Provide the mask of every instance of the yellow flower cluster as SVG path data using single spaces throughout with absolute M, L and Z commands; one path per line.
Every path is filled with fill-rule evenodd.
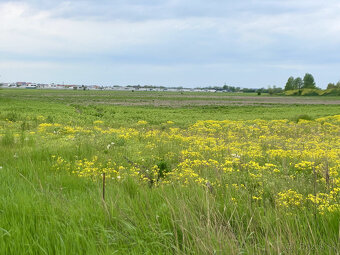
M 144 125 L 148 124 L 148 122 L 143 120 L 141 120 L 137 122 L 137 125 Z
M 124 127 L 114 128 L 103 125 L 90 127 L 72 127 L 64 125 L 43 123 L 39 125 L 38 132 L 47 133 L 57 129 L 54 135 L 62 137 L 68 134 L 90 136 L 96 141 L 103 141 L 105 149 L 112 138 L 124 140 L 122 150 L 116 150 L 114 145 L 107 147 L 115 151 L 115 162 L 108 161 L 108 157 L 100 152 L 93 160 L 81 159 L 72 163 L 68 162 L 68 170 L 72 173 L 84 177 L 91 177 L 99 176 L 104 172 L 111 178 L 118 180 L 133 178 L 157 185 L 165 185 L 170 184 L 211 186 L 216 189 L 225 188 L 239 192 L 260 203 L 274 199 L 277 206 L 286 210 L 316 206 L 320 214 L 340 212 L 339 194 L 340 184 L 340 115 L 317 119 L 313 121 L 299 121 L 298 123 L 287 120 L 278 120 L 216 121 L 212 120 L 204 121 L 198 121 L 187 128 L 174 127 L 171 122 L 161 128 L 152 127 L 145 121 L 138 121 L 134 127 Z M 123 157 L 127 151 L 133 154 L 137 163 L 128 163 Z M 158 163 L 163 160 L 167 163 L 166 170 L 162 169 Z M 65 162 L 57 160 L 56 167 L 61 169 Z
M 61 127 L 61 124 L 55 123 L 41 123 L 40 125 L 39 123 L 38 130 L 39 132 L 44 133 L 50 131 L 54 131 L 56 130 L 53 128 L 57 128 Z
M 319 193 L 316 195 L 309 194 L 307 199 L 316 204 L 318 211 L 322 214 L 329 212 L 327 213 L 332 213 L 338 211 L 340 211 L 340 203 L 339 205 L 340 197 L 340 187 L 332 189 L 329 193 L 330 194 L 324 193 Z
M 298 193 L 297 192 L 290 189 L 284 192 L 279 192 L 277 197 L 278 197 L 276 201 L 277 201 L 278 206 L 279 206 L 287 208 L 296 207 L 300 207 L 303 203 L 303 195 Z

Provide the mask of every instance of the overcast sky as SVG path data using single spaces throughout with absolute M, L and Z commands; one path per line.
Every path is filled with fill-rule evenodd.
M 325 88 L 328 82 L 337 82 L 340 78 L 340 0 L 334 0 L 148 0 L 88 0 L 62 1 L 48 0 L 6 1 L 0 0 L 0 81 L 7 82 L 21 81 L 111 85 L 145 84 L 189 87 L 230 85 L 244 87 L 266 87 L 270 85 L 284 86 L 289 76 L 302 76 L 307 72 L 312 73 L 319 87 Z

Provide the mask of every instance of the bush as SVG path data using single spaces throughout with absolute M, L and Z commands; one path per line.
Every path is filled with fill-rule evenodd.
M 20 117 L 18 113 L 11 111 L 13 112 L 9 112 L 5 115 L 5 119 L 9 120 L 10 121 L 15 122 L 20 119 Z
M 166 162 L 162 160 L 163 161 L 160 161 L 157 165 L 159 169 L 158 176 L 159 180 L 161 178 L 164 178 L 166 173 L 170 172 L 170 168 L 167 162 Z
M 340 89 L 338 88 L 334 88 L 332 89 L 328 89 L 324 91 L 323 91 L 322 95 L 325 96 L 340 96 Z
M 287 96 L 300 96 L 298 95 L 305 96 L 318 96 L 323 95 L 323 91 L 318 89 L 303 89 L 301 90 L 293 90 L 285 91 L 285 93 L 283 93 Z
M 289 90 L 284 92 L 284 95 L 289 96 L 296 96 L 300 95 L 305 96 L 340 96 L 340 89 L 338 88 L 334 88 L 330 89 L 323 90 L 317 89 L 303 89 L 299 91 L 300 90 Z
M 298 96 L 299 94 L 299 90 L 289 90 L 287 91 L 286 91 L 283 93 L 287 96 Z
M 309 115 L 305 114 L 301 115 L 299 115 L 293 118 L 294 121 L 299 122 L 299 120 L 308 120 L 310 121 L 314 119 Z
M 303 89 L 301 95 L 304 96 L 317 96 L 321 95 L 322 91 L 317 89 Z

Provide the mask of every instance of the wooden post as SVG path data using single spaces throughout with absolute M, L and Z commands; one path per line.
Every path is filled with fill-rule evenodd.
M 329 186 L 330 177 L 329 173 L 328 160 L 326 160 L 326 170 L 325 168 L 326 172 L 325 170 L 325 176 L 327 188 L 328 190 Z
M 314 183 L 313 188 L 314 197 L 316 200 L 317 194 L 316 195 L 317 186 L 317 178 L 315 166 L 315 162 L 314 161 L 313 170 L 313 177 L 314 175 L 313 181 L 313 185 Z M 314 219 L 316 224 L 318 225 L 317 220 L 317 212 L 316 203 L 314 203 Z
M 103 182 L 102 197 L 103 201 L 105 201 L 105 173 L 102 174 L 103 178 Z

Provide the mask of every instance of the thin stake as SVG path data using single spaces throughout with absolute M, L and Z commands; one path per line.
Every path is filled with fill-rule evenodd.
M 326 171 L 325 176 L 327 187 L 328 189 L 329 187 L 330 176 L 329 173 L 328 160 L 326 160 L 326 169 L 325 173 Z
M 313 191 L 315 199 L 316 199 L 316 191 L 317 187 L 316 186 L 317 182 L 316 184 L 317 179 L 315 167 L 315 163 L 314 161 L 313 170 L 313 176 L 314 176 L 313 180 L 314 188 L 313 186 Z M 314 203 L 314 218 L 316 225 L 317 223 L 317 216 L 316 207 L 316 203 Z
M 102 174 L 103 178 L 103 183 L 102 198 L 104 202 L 105 200 L 105 173 Z

